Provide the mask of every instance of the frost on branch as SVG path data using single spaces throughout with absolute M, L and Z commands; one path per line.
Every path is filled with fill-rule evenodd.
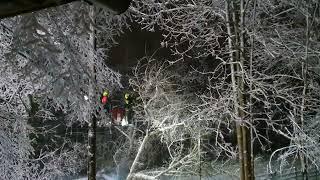
M 224 1 L 216 0 L 211 1 L 205 0 L 190 1 L 186 0 L 172 1 L 143 1 L 137 0 L 132 3 L 133 16 L 137 18 L 142 27 L 150 31 L 154 31 L 158 28 L 163 31 L 163 43 L 166 47 L 170 47 L 174 54 L 179 56 L 182 58 L 195 58 L 206 57 L 210 55 L 215 55 L 215 50 L 219 50 L 221 46 L 222 37 L 226 35 L 224 27 L 224 11 L 223 13 Z
M 106 53 L 108 47 L 104 44 L 112 42 L 113 35 L 119 33 L 120 26 L 125 24 L 118 23 L 114 24 L 114 22 L 121 22 L 125 17 L 118 16 L 113 18 L 104 15 L 108 12 L 100 11 L 96 16 L 97 25 L 93 25 L 94 20 L 89 15 L 89 6 L 85 3 L 72 3 L 72 4 L 27 15 L 17 18 L 14 29 L 12 33 L 12 42 L 9 51 L 6 55 L 6 61 L 14 66 L 15 70 L 21 73 L 20 79 L 31 82 L 38 97 L 42 97 L 45 102 L 68 114 L 70 122 L 77 121 L 84 122 L 88 120 L 96 107 L 99 107 L 97 99 L 99 93 L 105 88 L 112 89 L 121 86 L 120 81 L 120 74 L 112 70 L 105 65 Z M 89 26 L 95 27 L 97 34 L 98 46 L 96 51 L 93 46 L 92 31 Z M 85 100 L 84 95 L 88 95 L 89 101 Z

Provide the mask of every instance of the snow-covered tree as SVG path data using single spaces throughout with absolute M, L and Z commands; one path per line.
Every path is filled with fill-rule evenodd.
M 90 14 L 90 6 L 86 3 L 77 2 L 33 13 L 26 14 L 15 18 L 1 20 L 1 85 L 1 111 L 3 111 L 2 121 L 6 121 L 1 128 L 4 140 L 1 144 L 3 167 L 2 175 L 8 179 L 49 179 L 74 173 L 84 166 L 77 158 L 81 156 L 86 148 L 76 144 L 71 145 L 69 141 L 63 142 L 69 146 L 73 146 L 68 148 L 63 144 L 50 152 L 41 152 L 37 158 L 30 156 L 34 151 L 31 144 L 30 134 L 35 133 L 28 123 L 31 107 L 30 96 L 36 98 L 39 109 L 36 115 L 42 119 L 52 119 L 52 113 L 46 107 L 65 114 L 65 123 L 71 125 L 75 122 L 84 124 L 90 122 L 93 115 L 99 117 L 100 111 L 99 96 L 103 89 L 111 90 L 120 86 L 120 74 L 113 71 L 105 65 L 106 52 L 113 42 L 113 36 L 120 33 L 122 28 L 127 26 L 125 20 L 127 16 L 111 16 L 107 10 L 100 9 L 95 12 L 94 17 Z M 11 170 L 18 166 L 16 171 Z M 15 160 L 9 160 L 16 156 Z
M 289 1 L 285 0 L 279 1 L 248 1 L 244 0 L 238 1 L 219 0 L 215 1 L 199 1 L 185 0 L 181 1 L 136 1 L 131 8 L 138 22 L 145 28 L 151 31 L 158 29 L 162 30 L 164 39 L 161 45 L 169 48 L 182 59 L 197 59 L 205 57 L 215 65 L 214 69 L 210 69 L 205 72 L 198 69 L 199 74 L 208 74 L 208 84 L 209 92 L 202 95 L 204 101 L 203 113 L 207 113 L 208 117 L 216 117 L 217 122 L 221 122 L 227 127 L 216 126 L 216 143 L 221 142 L 226 136 L 222 129 L 228 128 L 230 124 L 238 124 L 237 135 L 242 136 L 238 141 L 240 160 L 247 164 L 240 167 L 248 167 L 253 156 L 249 152 L 253 143 L 258 143 L 263 150 L 270 142 L 272 137 L 267 137 L 270 132 L 275 135 L 279 135 L 291 142 L 290 146 L 278 150 L 272 149 L 278 152 L 287 149 L 287 155 L 309 156 L 309 162 L 315 163 L 316 157 L 305 155 L 309 150 L 302 148 L 306 142 L 313 143 L 312 137 L 305 135 L 308 131 L 305 126 L 307 116 L 311 121 L 318 110 L 318 74 L 315 70 L 318 66 L 318 60 L 319 54 L 316 50 L 318 46 L 318 34 L 316 30 L 319 25 L 319 14 L 318 1 Z M 244 170 L 241 179 L 253 178 L 253 174 Z M 267 127 L 266 134 L 260 128 L 260 123 Z M 229 152 L 228 143 L 222 147 Z M 247 153 L 241 155 L 242 151 Z
M 133 130 L 124 145 L 118 150 L 119 154 L 129 148 L 127 155 L 137 152 L 130 175 L 137 176 L 143 149 L 150 139 L 160 139 L 166 146 L 170 160 L 158 174 L 151 176 L 156 177 L 174 168 L 184 171 L 191 170 L 189 164 L 201 163 L 202 151 L 210 151 L 216 159 L 224 157 L 233 158 L 238 155 L 240 162 L 240 179 L 253 179 L 253 144 L 263 151 L 272 152 L 271 158 L 277 157 L 282 168 L 290 161 L 300 158 L 302 172 L 307 172 L 308 164 L 319 165 L 319 149 L 317 145 L 319 134 L 314 129 L 318 127 L 319 105 L 319 44 L 320 10 L 318 1 L 280 0 L 261 1 L 257 0 L 197 0 L 142 1 L 134 0 L 129 14 L 111 17 L 106 10 L 93 10 L 85 3 L 75 3 L 2 21 L 0 54 L 1 60 L 1 110 L 7 115 L 0 118 L 9 120 L 0 128 L 6 143 L 11 137 L 28 139 L 29 130 L 26 121 L 28 117 L 28 93 L 40 99 L 41 108 L 51 106 L 67 115 L 66 119 L 69 124 L 76 122 L 89 123 L 94 115 L 101 115 L 98 95 L 105 88 L 111 90 L 120 85 L 120 74 L 113 71 L 104 64 L 107 50 L 115 43 L 113 37 L 129 26 L 128 22 L 134 20 L 149 31 L 161 30 L 163 36 L 162 47 L 170 48 L 174 55 L 169 64 L 150 61 L 137 65 L 130 83 L 137 95 L 139 103 L 135 108 L 135 120 L 141 124 L 142 132 Z M 11 125 L 19 122 L 23 131 L 27 132 L 25 137 L 16 136 Z M 190 61 L 202 63 L 189 68 L 183 69 L 176 64 Z M 28 157 L 33 148 L 26 142 L 20 157 Z M 273 148 L 275 138 L 271 136 L 280 137 L 287 143 L 277 148 Z M 205 88 L 191 88 L 187 86 L 193 83 L 205 85 Z M 230 139 L 233 134 L 237 134 L 237 145 L 233 144 Z M 205 143 L 208 137 L 214 139 L 214 143 Z M 42 113 L 47 112 L 46 117 L 50 117 L 50 113 L 42 108 Z M 142 135 L 145 139 L 133 140 Z M 182 145 L 190 140 L 188 147 Z
M 133 77 L 128 81 L 137 97 L 134 109 L 135 113 L 134 118 L 136 126 L 140 128 L 143 132 L 143 140 L 135 142 L 139 144 L 128 178 L 158 178 L 163 174 L 173 169 L 182 172 L 188 171 L 196 174 L 199 172 L 194 167 L 199 167 L 199 161 L 198 156 L 199 150 L 198 145 L 199 133 L 206 133 L 201 131 L 201 128 L 197 122 L 198 119 L 192 115 L 191 107 L 197 98 L 190 93 L 186 92 L 181 82 L 181 75 L 175 72 L 175 66 L 171 66 L 167 61 L 163 61 L 155 60 L 151 57 L 146 57 L 137 64 L 133 71 Z M 149 153 L 147 149 L 149 145 L 153 140 L 158 140 L 155 142 L 159 142 L 166 148 L 162 150 L 162 154 L 168 154 L 168 158 L 167 163 L 162 165 L 162 169 L 158 173 L 144 174 L 139 172 L 143 166 L 140 165 L 146 162 L 145 156 Z M 149 160 L 156 157 L 149 156 Z

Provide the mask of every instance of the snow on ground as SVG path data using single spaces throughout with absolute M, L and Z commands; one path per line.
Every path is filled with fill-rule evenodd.
M 120 180 L 118 176 L 115 174 L 97 174 L 97 180 Z M 74 179 L 72 180 L 86 180 L 89 178 L 87 177 L 83 177 Z
M 109 172 L 106 170 L 102 170 L 98 172 L 97 175 L 97 180 L 120 180 L 124 179 L 123 177 L 119 177 L 115 172 L 110 172 L 109 170 Z M 83 177 L 72 178 L 69 180 L 86 180 L 89 178 L 85 176 Z

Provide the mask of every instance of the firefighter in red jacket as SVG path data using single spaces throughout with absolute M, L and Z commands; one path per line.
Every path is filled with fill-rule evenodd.
M 103 108 L 107 114 L 108 113 L 111 111 L 111 105 L 109 97 L 109 92 L 110 91 L 106 90 L 102 93 L 101 100 L 102 105 L 103 103 Z

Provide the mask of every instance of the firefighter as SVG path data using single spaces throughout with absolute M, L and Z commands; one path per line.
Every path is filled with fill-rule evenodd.
M 103 108 L 107 114 L 108 113 L 111 111 L 111 105 L 109 97 L 109 92 L 110 91 L 106 90 L 102 93 L 101 100 L 102 105 L 103 103 Z
M 124 95 L 124 99 L 125 105 L 124 104 L 125 110 L 125 117 L 128 124 L 132 124 L 132 118 L 133 114 L 132 107 L 133 101 L 132 97 L 129 93 L 125 93 Z

